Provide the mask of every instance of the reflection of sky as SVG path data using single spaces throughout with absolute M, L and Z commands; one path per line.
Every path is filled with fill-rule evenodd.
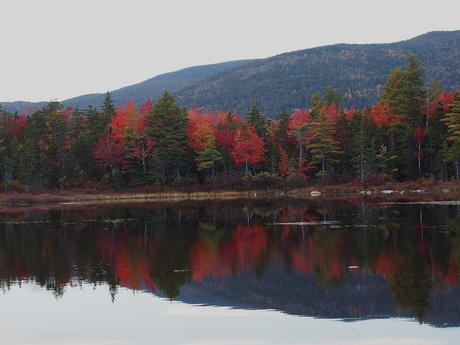
M 354 344 L 363 345 L 408 345 L 457 344 L 460 337 L 460 328 L 440 329 L 410 321 L 394 319 L 347 322 L 292 316 L 273 311 L 231 309 L 222 307 L 195 306 L 177 302 L 171 302 L 146 293 L 120 289 L 116 296 L 116 302 L 112 303 L 107 286 L 85 285 L 81 287 L 67 288 L 64 296 L 56 299 L 51 292 L 40 289 L 31 284 L 24 284 L 21 288 L 14 286 L 4 294 L 0 293 L 0 345 L 35 345 L 39 344 L 54 345 L 103 345 L 134 344 L 229 345 L 289 344 L 302 345 L 350 345 Z

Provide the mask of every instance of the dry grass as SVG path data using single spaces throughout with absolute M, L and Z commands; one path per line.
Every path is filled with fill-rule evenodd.
M 71 205 L 119 203 L 146 202 L 165 202 L 219 200 L 256 199 L 277 199 L 282 198 L 305 199 L 321 198 L 336 199 L 355 199 L 368 198 L 384 200 L 433 200 L 458 198 L 460 194 L 460 184 L 456 182 L 419 183 L 415 182 L 406 182 L 404 183 L 391 183 L 379 186 L 365 187 L 350 184 L 334 185 L 314 185 L 304 188 L 288 190 L 289 191 L 277 190 L 227 191 L 193 192 L 168 191 L 160 192 L 138 192 L 134 191 L 112 192 L 100 192 L 80 190 L 76 191 L 47 191 L 39 194 L 10 192 L 0 193 L 0 205 L 6 206 L 21 205 L 53 204 L 57 203 Z M 312 191 L 321 191 L 321 196 L 311 196 Z M 384 190 L 392 190 L 396 192 L 389 194 L 383 193 Z

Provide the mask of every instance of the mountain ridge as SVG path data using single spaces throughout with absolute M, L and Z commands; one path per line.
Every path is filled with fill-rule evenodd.
M 344 94 L 344 106 L 362 108 L 377 101 L 383 85 L 394 68 L 405 68 L 409 54 L 417 56 L 426 72 L 426 81 L 439 80 L 443 88 L 450 90 L 460 86 L 460 30 L 455 31 L 433 31 L 400 42 L 359 44 L 340 43 L 288 52 L 261 59 L 231 61 L 215 64 L 190 67 L 173 72 L 158 75 L 142 82 L 111 91 L 112 96 L 116 105 L 122 105 L 129 99 L 133 99 L 136 104 L 144 103 L 148 98 L 157 99 L 165 89 L 174 95 L 179 105 L 186 107 L 201 107 L 208 110 L 232 111 L 243 114 L 247 113 L 253 104 L 270 116 L 275 117 L 284 112 L 290 112 L 298 108 L 310 108 L 309 100 L 312 94 L 323 91 L 327 87 L 334 87 Z M 61 102 L 66 106 L 85 108 L 91 105 L 100 108 L 105 93 L 84 95 L 68 99 Z M 4 109 L 11 111 L 20 111 L 33 105 L 40 106 L 46 103 L 11 102 L 2 104 Z
M 222 72 L 197 83 L 192 87 L 186 88 L 176 95 L 179 103 L 187 107 L 200 106 L 212 109 L 214 105 L 222 110 L 246 113 L 253 104 L 274 116 L 284 111 L 289 112 L 297 108 L 310 108 L 309 99 L 313 93 L 324 91 L 327 86 L 335 87 L 345 95 L 345 106 L 355 106 L 362 108 L 377 101 L 382 86 L 394 68 L 406 68 L 408 55 L 415 55 L 420 59 L 422 67 L 427 69 L 427 79 L 438 79 L 444 88 L 451 89 L 460 83 L 460 31 L 431 32 L 402 42 L 379 44 L 337 44 L 285 53 L 264 59 L 253 61 L 232 71 Z

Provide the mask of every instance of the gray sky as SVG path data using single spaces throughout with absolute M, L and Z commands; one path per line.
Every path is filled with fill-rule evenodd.
M 459 16 L 460 2 L 456 0 L 427 1 L 423 0 L 331 0 L 327 1 L 291 0 L 274 1 L 270 0 L 172 0 L 166 1 L 144 0 L 0 0 L 0 101 L 26 100 L 37 101 L 62 100 L 82 94 L 112 90 L 145 80 L 156 75 L 186 67 L 239 59 L 266 57 L 289 51 L 336 43 L 378 43 L 399 41 L 434 30 L 460 30 Z

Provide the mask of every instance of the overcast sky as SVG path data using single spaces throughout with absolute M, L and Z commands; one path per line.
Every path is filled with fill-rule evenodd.
M 336 43 L 378 43 L 399 41 L 434 30 L 460 30 L 459 12 L 460 4 L 458 0 L 427 1 L 423 0 L 331 0 L 327 1 L 291 0 L 274 1 L 268 0 L 172 0 L 166 1 L 144 0 L 0 0 L 0 101 L 26 100 L 31 101 L 62 100 L 87 93 L 104 92 L 139 82 L 159 74 L 191 66 L 241 59 L 266 57 L 289 51 Z

